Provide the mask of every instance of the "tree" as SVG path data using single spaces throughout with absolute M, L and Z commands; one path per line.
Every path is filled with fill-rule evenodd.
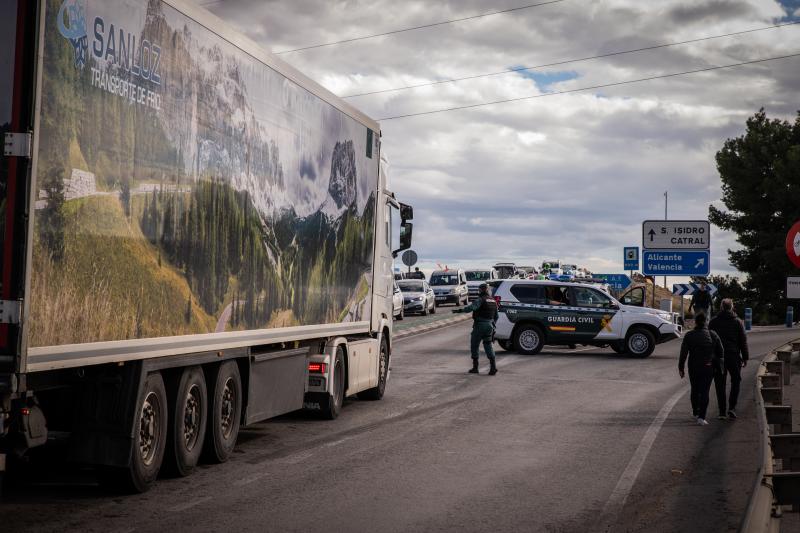
M 48 171 L 43 182 L 43 188 L 47 195 L 47 204 L 41 213 L 39 221 L 40 234 L 44 246 L 49 252 L 54 262 L 62 262 L 64 255 L 64 231 L 65 219 L 63 211 L 63 206 L 65 201 L 64 186 L 64 168 L 56 167 Z
M 126 217 L 130 219 L 131 211 L 131 188 L 130 179 L 127 175 L 122 178 L 121 184 L 121 188 L 119 197 Z
M 800 111 L 794 123 L 768 118 L 762 109 L 747 120 L 745 135 L 726 140 L 722 148 L 716 155 L 717 168 L 722 182 L 722 199 L 727 211 L 709 205 L 709 220 L 720 228 L 735 232 L 742 249 L 728 252 L 731 264 L 748 276 L 745 287 L 753 293 L 755 315 L 773 321 L 781 320 L 783 313 L 782 299 L 787 275 L 800 275 L 787 258 L 784 249 L 785 236 L 791 225 L 800 218 Z

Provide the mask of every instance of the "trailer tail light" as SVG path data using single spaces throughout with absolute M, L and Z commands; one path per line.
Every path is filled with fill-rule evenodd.
M 30 414 L 30 409 L 26 407 L 24 407 L 20 409 L 20 414 L 23 416 L 29 416 Z
M 326 363 L 310 362 L 308 366 L 308 372 L 318 374 L 326 374 Z

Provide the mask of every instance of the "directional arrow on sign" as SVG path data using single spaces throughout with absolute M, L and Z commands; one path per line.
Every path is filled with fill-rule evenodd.
M 651 229 L 648 234 L 650 237 L 650 239 L 651 243 L 654 239 L 655 234 L 656 235 L 655 231 L 652 229 Z
M 700 258 L 695 265 L 694 268 L 697 269 L 705 264 L 705 258 Z

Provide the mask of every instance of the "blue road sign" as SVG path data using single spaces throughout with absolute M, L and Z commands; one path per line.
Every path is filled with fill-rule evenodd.
M 624 247 L 624 270 L 632 271 L 639 270 L 639 247 L 638 246 L 634 247 Z
M 643 273 L 647 275 L 693 276 L 704 276 L 710 273 L 710 252 L 706 250 L 644 250 L 642 259 Z
M 632 284 L 631 278 L 625 274 L 593 274 L 593 278 L 602 280 L 609 285 L 612 289 L 620 291 L 625 289 Z

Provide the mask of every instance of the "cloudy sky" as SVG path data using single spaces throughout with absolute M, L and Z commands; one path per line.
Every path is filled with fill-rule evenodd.
M 557 258 L 601 272 L 621 272 L 623 245 L 641 245 L 641 220 L 664 218 L 664 191 L 669 191 L 669 218 L 702 219 L 722 194 L 713 156 L 727 138 L 742 134 L 746 118 L 763 106 L 770 116 L 792 120 L 800 106 L 800 56 L 728 69 L 414 117 L 382 120 L 383 148 L 391 163 L 391 186 L 402 200 L 415 206 L 415 247 L 424 265 L 484 266 L 500 259 L 539 265 L 543 259 Z M 547 5 L 342 44 L 280 54 L 281 58 L 341 96 L 526 67 L 800 21 L 800 0 L 658 0 L 565 0 Z M 464 81 L 351 98 L 347 100 L 377 119 L 454 107 L 538 95 L 779 56 L 800 53 L 800 24 L 677 46 Z M 533 0 L 296 0 L 195 0 L 266 48 L 276 52 L 471 16 L 531 4 Z M 712 228 L 712 271 L 730 273 L 726 250 L 737 245 L 733 236 Z

